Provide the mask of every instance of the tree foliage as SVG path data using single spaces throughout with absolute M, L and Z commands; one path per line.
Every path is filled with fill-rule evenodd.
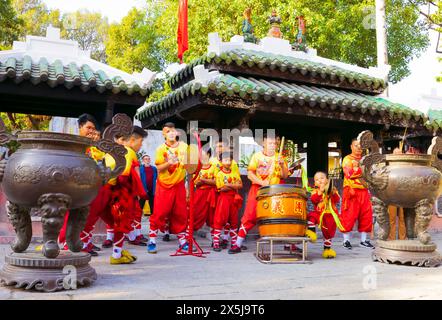
M 85 50 L 90 50 L 92 58 L 101 62 L 106 62 L 105 43 L 107 39 L 109 30 L 109 24 L 107 18 L 102 16 L 100 13 L 90 12 L 84 9 L 70 13 L 64 14 L 61 20 L 63 28 L 61 33 L 62 37 L 67 39 L 76 40 L 79 44 L 80 49 Z
M 273 8 L 282 18 L 281 30 L 285 39 L 294 42 L 297 30 L 296 16 L 303 14 L 307 22 L 307 41 L 310 47 L 316 48 L 320 56 L 366 67 L 376 66 L 375 0 L 296 0 L 234 0 L 230 1 L 208 0 L 189 1 L 189 50 L 185 55 L 185 61 L 188 62 L 206 52 L 208 43 L 208 33 L 217 31 L 224 41 L 228 41 L 233 35 L 240 34 L 244 10 L 248 7 L 252 7 L 252 21 L 255 31 L 255 35 L 259 38 L 265 37 L 270 27 L 268 20 Z M 393 67 L 389 79 L 395 83 L 410 73 L 408 66 L 409 61 L 420 54 L 428 45 L 428 26 L 419 20 L 419 8 L 405 0 L 387 0 L 387 23 L 389 63 Z M 149 33 L 155 33 L 161 55 L 145 55 L 149 60 L 162 58 L 164 60 L 148 61 L 145 65 L 162 65 L 178 61 L 176 39 L 178 3 L 176 0 L 147 0 L 147 12 L 156 12 L 154 21 L 148 20 Z M 121 54 L 117 51 L 108 51 L 110 61 L 115 62 Z M 138 38 L 137 47 L 144 42 L 149 50 L 156 48 L 142 39 Z M 117 65 L 121 67 L 130 63 L 120 60 Z M 134 69 L 133 63 L 129 69 Z
M 121 23 L 115 23 L 110 26 L 109 31 L 109 36 L 106 42 L 106 53 L 108 58 L 107 62 L 111 65 L 115 67 L 131 73 L 135 71 L 140 71 L 145 67 L 155 71 L 160 71 L 165 65 L 164 50 L 159 45 L 162 39 L 153 27 L 158 17 L 158 8 L 154 7 L 152 11 L 145 11 L 134 8 L 131 9 L 127 16 L 122 19 Z
M 11 46 L 13 41 L 17 39 L 20 33 L 23 23 L 23 21 L 18 17 L 17 13 L 14 8 L 11 0 L 2 0 L 0 3 L 0 50 L 9 49 Z

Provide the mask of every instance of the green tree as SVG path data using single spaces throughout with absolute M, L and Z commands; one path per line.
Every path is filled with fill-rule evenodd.
M 11 0 L 2 0 L 0 3 L 0 50 L 10 49 L 13 41 L 17 39 L 20 33 L 20 29 L 22 28 L 23 21 L 18 17 Z
M 158 8 L 153 7 L 154 11 L 147 10 L 146 12 L 134 8 L 122 19 L 121 23 L 114 23 L 109 28 L 108 40 L 105 42 L 106 46 L 107 61 L 110 65 L 128 72 L 140 71 L 145 67 L 156 71 L 160 71 L 164 65 L 164 57 L 163 50 L 158 46 L 161 40 L 153 26 L 157 17 Z
M 50 25 L 60 28 L 62 27 L 61 23 L 60 10 L 51 10 L 40 0 L 13 0 L 14 7 L 23 22 L 23 27 L 20 33 L 20 39 L 23 41 L 26 35 L 41 36 L 45 36 L 47 27 Z
M 75 12 L 64 14 L 62 18 L 62 24 L 63 28 L 61 33 L 62 37 L 67 39 L 76 40 L 82 50 L 90 50 L 92 58 L 102 62 L 106 62 L 106 56 L 104 44 L 107 38 L 109 26 L 107 18 L 102 16 L 100 13 L 90 12 L 87 10 L 79 10 Z
M 188 62 L 207 51 L 208 40 L 207 35 L 211 32 L 218 32 L 224 41 L 241 32 L 242 13 L 246 7 L 252 7 L 252 18 L 256 36 L 260 38 L 266 36 L 270 26 L 268 20 L 272 9 L 276 9 L 282 20 L 281 30 L 285 38 L 293 42 L 296 35 L 296 16 L 302 14 L 307 22 L 307 41 L 310 47 L 317 49 L 320 56 L 366 67 L 376 66 L 376 33 L 374 27 L 375 9 L 375 0 L 340 0 L 235 0 L 229 1 L 209 0 L 189 1 L 189 50 L 185 55 L 185 61 Z M 420 54 L 428 45 L 428 26 L 424 23 L 420 23 L 420 9 L 406 0 L 387 0 L 387 23 L 389 58 L 392 69 L 389 80 L 396 82 L 408 75 L 410 71 L 408 67 L 409 61 Z M 164 52 L 164 58 L 167 63 L 178 61 L 176 54 L 176 38 L 178 5 L 176 0 L 165 0 L 161 1 L 147 0 L 147 7 L 160 12 L 152 27 L 162 41 L 159 46 Z

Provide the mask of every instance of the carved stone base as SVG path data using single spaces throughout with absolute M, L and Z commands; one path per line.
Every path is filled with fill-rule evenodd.
M 423 267 L 436 267 L 442 264 L 442 257 L 436 250 L 436 245 L 432 243 L 426 245 L 422 244 L 417 240 L 402 240 L 384 241 L 378 240 L 376 249 L 374 251 L 372 256 L 373 260 L 386 263 L 409 265 Z
M 5 257 L 5 264 L 3 268 L 0 272 L 0 283 L 9 286 L 15 286 L 15 288 L 23 288 L 26 290 L 34 290 L 46 292 L 53 292 L 61 290 L 66 290 L 75 289 L 79 286 L 88 286 L 98 278 L 96 272 L 89 264 L 91 258 L 89 254 L 85 253 L 74 253 L 67 251 L 61 251 L 58 257 L 54 259 L 49 259 L 44 257 L 41 252 L 32 251 L 28 251 L 24 253 L 12 253 Z

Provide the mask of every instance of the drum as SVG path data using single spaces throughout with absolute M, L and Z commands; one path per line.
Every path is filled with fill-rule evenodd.
M 259 233 L 261 237 L 304 237 L 306 232 L 307 224 L 307 194 L 305 190 L 294 185 L 286 184 L 278 184 L 259 188 L 257 195 L 257 222 L 259 229 Z

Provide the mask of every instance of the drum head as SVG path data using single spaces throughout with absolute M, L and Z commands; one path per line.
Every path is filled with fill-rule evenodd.
M 262 187 L 258 190 L 257 197 L 264 196 L 270 196 L 279 194 L 290 193 L 294 193 L 306 198 L 307 198 L 307 194 L 305 189 L 302 188 L 295 185 L 289 184 L 276 184 L 274 185 L 273 185 Z

